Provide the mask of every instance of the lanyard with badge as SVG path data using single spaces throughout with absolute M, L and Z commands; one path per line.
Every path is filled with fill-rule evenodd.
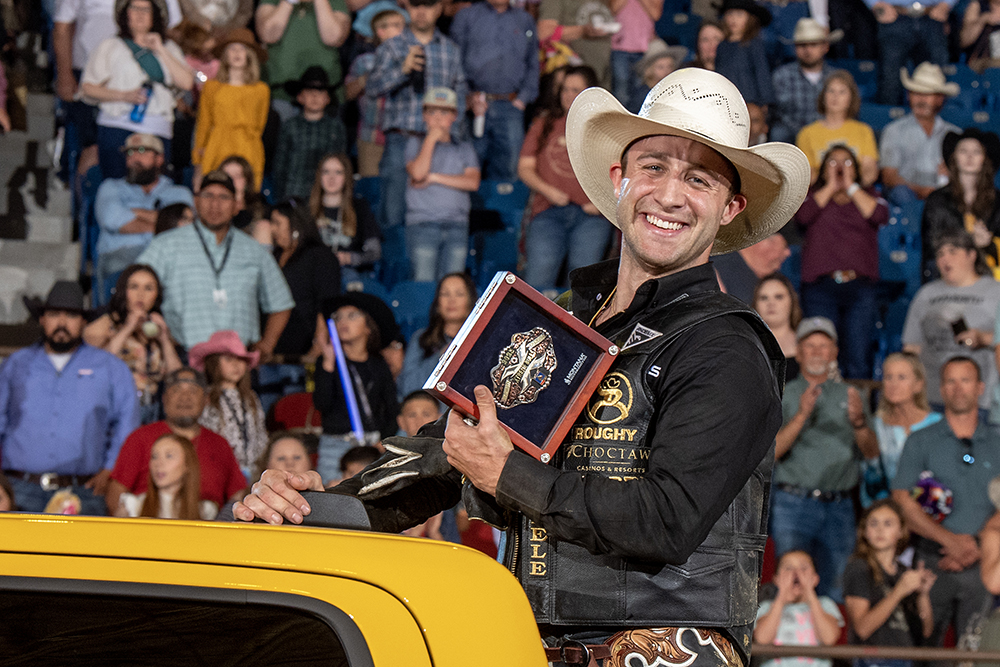
M 214 260 L 206 243 L 202 237 L 200 230 L 196 229 L 196 234 L 200 242 L 211 267 L 215 275 L 215 287 L 213 290 L 213 301 L 220 310 L 226 308 L 228 298 L 226 291 L 221 285 L 221 275 L 227 263 L 233 240 L 233 234 L 229 233 L 227 238 L 225 251 L 220 266 L 216 268 Z

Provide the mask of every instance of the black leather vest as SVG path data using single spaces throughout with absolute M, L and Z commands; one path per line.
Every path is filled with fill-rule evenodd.
M 518 525 L 508 531 L 506 561 L 523 585 L 539 623 L 580 626 L 654 627 L 677 626 L 717 628 L 727 632 L 746 664 L 757 607 L 757 589 L 766 537 L 768 496 L 774 445 L 703 542 L 683 565 L 663 565 L 592 553 L 569 542 L 549 541 L 545 530 L 522 516 Z M 733 298 L 715 291 L 686 297 L 643 317 L 640 323 L 665 335 L 634 347 L 624 344 L 635 324 L 608 337 L 623 349 L 588 405 L 570 431 L 553 464 L 564 470 L 575 470 L 624 480 L 644 476 L 650 449 L 646 434 L 656 403 L 643 380 L 651 370 L 650 363 L 685 330 L 713 317 L 736 314 L 749 322 L 757 334 L 754 341 L 771 362 L 776 378 L 783 378 L 784 357 L 776 341 L 755 312 Z

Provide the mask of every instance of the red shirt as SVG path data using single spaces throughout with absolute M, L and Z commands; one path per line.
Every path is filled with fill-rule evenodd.
M 201 499 L 214 502 L 221 507 L 228 499 L 248 485 L 228 442 L 215 432 L 202 427 L 198 435 L 193 441 L 199 462 L 201 479 Z M 159 421 L 138 428 L 129 435 L 123 444 L 110 477 L 124 485 L 127 491 L 134 494 L 144 493 L 147 488 L 149 461 L 153 444 L 161 436 L 171 432 L 165 421 Z
M 555 121 L 543 147 L 538 145 L 545 119 L 544 115 L 533 122 L 522 145 L 521 157 L 536 157 L 536 172 L 542 180 L 568 194 L 571 203 L 583 206 L 590 202 L 577 179 L 571 165 L 565 140 L 566 120 L 565 115 Z M 543 194 L 536 193 L 532 201 L 532 217 L 553 205 Z

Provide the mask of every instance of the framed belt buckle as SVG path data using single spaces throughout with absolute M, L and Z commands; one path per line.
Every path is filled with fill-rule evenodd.
M 59 476 L 58 474 L 49 472 L 50 473 L 43 473 L 40 477 L 39 484 L 44 491 L 50 492 L 58 490 L 59 486 L 57 481 Z

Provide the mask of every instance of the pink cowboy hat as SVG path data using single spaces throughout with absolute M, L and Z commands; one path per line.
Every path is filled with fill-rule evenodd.
M 223 330 L 213 333 L 209 340 L 195 345 L 189 351 L 189 365 L 199 371 L 204 371 L 204 362 L 206 357 L 213 354 L 228 354 L 246 360 L 250 368 L 254 368 L 258 363 L 261 354 L 257 351 L 249 352 L 234 330 Z

